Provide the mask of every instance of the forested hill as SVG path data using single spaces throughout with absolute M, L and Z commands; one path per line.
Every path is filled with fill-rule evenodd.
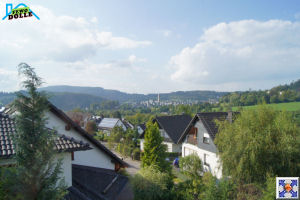
M 297 81 L 293 82 L 289 84 L 277 86 L 269 90 L 259 91 L 233 92 L 229 94 L 225 95 L 220 99 L 220 103 L 226 105 L 230 107 L 239 106 L 245 106 L 256 105 L 262 103 L 276 103 L 291 102 L 300 101 L 300 79 Z
M 91 104 L 96 103 L 102 103 L 107 102 L 107 100 L 103 98 L 91 95 L 74 93 L 64 92 L 47 92 L 50 97 L 50 101 L 56 106 L 66 111 L 71 110 L 75 108 L 83 108 L 81 109 L 89 108 Z M 16 96 L 15 93 L 8 93 L 0 92 L 0 108 L 10 103 L 14 100 Z
M 100 97 L 111 100 L 119 101 L 120 103 L 129 102 L 133 103 L 134 102 L 138 102 L 153 99 L 151 100 L 156 100 L 158 94 L 146 94 L 148 95 L 140 94 L 131 94 L 123 92 L 116 90 L 112 90 L 106 89 L 99 87 L 90 87 L 68 86 L 62 85 L 60 86 L 52 86 L 41 88 L 41 90 L 52 92 L 69 92 L 76 93 L 87 94 Z M 229 93 L 225 92 L 207 91 L 176 91 L 178 92 L 164 93 L 160 93 L 160 100 L 168 100 L 173 101 L 171 100 L 183 101 L 187 100 L 200 101 L 217 100 L 222 96 Z

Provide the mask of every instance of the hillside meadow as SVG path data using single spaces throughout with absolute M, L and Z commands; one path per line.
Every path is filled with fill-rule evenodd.
M 300 102 L 288 102 L 290 103 L 285 103 L 271 104 L 267 104 L 267 106 L 269 106 L 277 110 L 294 111 L 300 111 Z M 232 107 L 232 111 L 237 111 L 241 109 L 241 108 L 246 109 L 256 109 L 258 105 L 253 105 L 255 106 L 250 106 L 236 107 Z

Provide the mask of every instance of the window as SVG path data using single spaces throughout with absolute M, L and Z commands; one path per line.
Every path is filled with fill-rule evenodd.
M 208 154 L 204 154 L 204 165 L 208 165 L 206 166 L 210 165 L 208 163 Z
M 204 133 L 203 139 L 203 143 L 208 144 L 209 144 L 209 135 L 206 133 Z
M 74 151 L 72 151 L 71 155 L 71 159 L 73 162 L 74 158 Z
M 194 139 L 198 138 L 197 137 L 198 129 L 197 127 L 194 127 Z

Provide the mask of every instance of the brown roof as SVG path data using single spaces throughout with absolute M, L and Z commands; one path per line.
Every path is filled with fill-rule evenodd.
M 15 121 L 7 115 L 0 113 L 0 157 L 9 157 L 15 154 L 14 144 L 13 139 L 14 134 L 16 134 Z M 57 134 L 57 137 L 55 139 L 55 149 L 59 151 L 59 152 L 72 151 L 87 150 L 91 149 L 88 143 L 83 143 L 82 141 L 78 141 L 73 138 L 68 137 L 64 135 L 60 135 L 55 132 L 54 134 Z

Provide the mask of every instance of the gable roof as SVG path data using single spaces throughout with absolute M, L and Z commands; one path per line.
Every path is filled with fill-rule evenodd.
M 113 129 L 116 125 L 119 120 L 120 122 L 120 119 L 116 118 L 103 118 L 99 124 L 98 127 L 101 129 Z
M 183 133 L 180 138 L 180 142 L 183 139 L 190 130 L 196 123 L 197 121 L 201 120 L 205 128 L 212 139 L 213 140 L 215 139 L 216 135 L 218 132 L 218 128 L 216 123 L 214 122 L 217 120 L 221 121 L 228 120 L 232 120 L 233 117 L 239 113 L 237 112 L 204 112 L 200 113 L 197 113 L 194 117 L 190 122 Z M 232 114 L 234 116 L 229 116 Z
M 122 168 L 123 167 L 127 167 L 128 165 L 127 163 L 122 160 L 108 149 L 92 136 L 89 134 L 84 130 L 70 118 L 61 110 L 59 109 L 51 103 L 49 101 L 49 108 L 51 112 L 68 124 L 80 134 L 84 137 L 89 141 L 94 144 L 97 148 L 105 153 L 110 157 L 111 157 L 113 161 L 120 164 Z
M 15 155 L 15 148 L 13 140 L 13 137 L 16 133 L 16 129 L 14 120 L 12 119 L 7 115 L 0 113 L 0 157 L 8 158 L 14 155 Z M 58 133 L 55 139 L 55 149 L 59 152 L 72 151 L 87 150 L 91 149 L 88 143 L 85 143 L 81 141 L 78 141 L 73 138 L 68 137 L 64 135 L 60 135 Z M 56 134 L 56 131 L 52 133 Z
M 172 141 L 173 142 L 177 145 L 180 141 L 180 137 L 190 122 L 192 118 L 188 115 L 184 114 L 183 115 L 179 115 L 163 116 L 156 117 L 153 121 L 158 123 L 158 125 L 160 129 L 164 129 Z

